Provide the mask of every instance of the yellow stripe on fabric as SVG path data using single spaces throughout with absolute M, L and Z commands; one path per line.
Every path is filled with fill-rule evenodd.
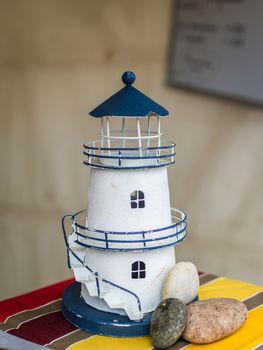
M 153 348 L 149 337 L 129 338 L 114 338 L 103 336 L 97 336 L 97 335 L 89 338 L 76 343 L 68 347 L 67 350 L 149 350 Z
M 205 285 L 200 287 L 198 294 L 200 300 L 211 298 L 232 298 L 240 300 L 243 300 L 250 297 L 256 293 L 263 290 L 263 287 L 257 286 L 246 282 L 225 278 L 221 277 Z
M 192 344 L 183 348 L 183 349 L 188 350 L 199 350 L 202 348 L 205 350 L 250 350 L 263 342 L 263 308 L 262 306 L 249 312 L 248 319 L 244 325 L 239 331 L 228 337 L 217 342 L 205 345 L 198 345 Z
M 249 316 L 247 321 L 243 327 L 236 333 L 224 339 L 214 343 L 205 345 L 197 345 L 191 344 L 183 348 L 187 350 L 196 350 L 202 348 L 209 350 L 250 350 L 263 342 L 263 306 L 260 307 L 249 312 Z M 201 286 L 198 293 L 200 300 L 211 298 L 223 297 L 244 300 L 263 290 L 263 288 L 249 283 L 221 277 L 202 286 Z M 66 350 L 148 350 L 153 349 L 150 338 L 149 337 L 131 338 L 114 338 L 95 335 L 87 339 L 82 340 L 69 346 Z

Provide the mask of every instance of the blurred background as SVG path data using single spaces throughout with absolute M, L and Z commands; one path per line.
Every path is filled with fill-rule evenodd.
M 188 239 L 176 249 L 177 261 L 193 261 L 201 270 L 263 285 L 263 214 L 262 209 L 263 187 L 263 108 L 167 86 L 165 78 L 171 24 L 172 0 L 76 0 L 0 0 L 0 39 L 1 171 L 0 191 L 1 195 L 0 226 L 0 298 L 6 298 L 70 277 L 72 273 L 67 269 L 66 255 L 61 228 L 61 218 L 64 214 L 77 212 L 87 206 L 89 170 L 83 166 L 82 144 L 96 136 L 99 126 L 96 120 L 88 116 L 88 112 L 106 98 L 122 87 L 121 78 L 122 71 L 133 70 L 137 74 L 136 87 L 171 111 L 171 117 L 164 120 L 162 129 L 167 139 L 175 140 L 177 147 L 177 166 L 169 168 L 169 176 L 172 205 L 182 209 L 188 214 L 189 222 Z

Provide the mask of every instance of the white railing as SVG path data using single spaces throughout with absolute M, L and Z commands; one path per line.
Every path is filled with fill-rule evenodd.
M 149 168 L 164 166 L 172 164 L 175 162 L 175 145 L 173 142 L 165 141 L 159 141 L 159 139 L 151 140 L 147 137 L 141 136 L 142 141 L 146 141 L 146 145 L 142 144 L 139 148 L 136 142 L 134 145 L 134 141 L 137 142 L 138 138 L 131 136 L 131 138 L 125 138 L 125 146 L 123 146 L 123 139 L 111 140 L 111 147 L 104 147 L 104 143 L 100 140 L 93 141 L 89 142 L 84 145 L 84 155 L 86 156 L 84 163 L 89 166 L 116 169 L 126 169 Z
M 125 232 L 101 230 L 89 227 L 87 221 L 87 210 L 82 211 L 72 216 L 73 230 L 76 236 L 76 243 L 82 246 L 93 249 L 116 251 L 126 251 L 149 250 L 156 249 L 179 244 L 185 239 L 187 234 L 186 229 L 187 225 L 186 220 L 186 216 L 180 209 L 171 209 L 171 224 L 164 227 L 143 231 Z

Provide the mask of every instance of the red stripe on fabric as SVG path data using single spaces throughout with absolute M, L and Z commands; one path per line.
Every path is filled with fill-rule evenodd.
M 0 322 L 4 322 L 8 317 L 14 314 L 27 310 L 33 309 L 41 306 L 54 300 L 61 298 L 64 288 L 68 286 L 74 280 L 72 279 L 64 281 L 34 291 L 24 294 L 23 295 L 8 299 L 0 302 Z
M 65 320 L 61 312 L 57 311 L 50 314 L 44 315 L 30 321 L 24 323 L 17 329 L 13 329 L 7 332 L 13 335 L 30 341 L 36 343 L 40 345 L 44 345 L 49 343 L 60 337 L 69 333 L 77 329 L 77 328 Z

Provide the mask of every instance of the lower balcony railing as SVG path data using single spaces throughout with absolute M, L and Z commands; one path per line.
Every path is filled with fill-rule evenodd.
M 179 244 L 185 239 L 187 234 L 186 229 L 187 225 L 186 220 L 186 215 L 181 211 L 177 209 L 171 209 L 171 213 L 172 223 L 169 225 L 164 227 L 151 230 L 128 232 L 121 232 L 101 230 L 90 228 L 87 223 L 87 209 L 76 214 L 71 217 L 72 221 L 73 231 L 75 233 L 76 237 L 75 243 L 88 248 L 101 250 L 116 251 L 132 251 L 157 249 Z

